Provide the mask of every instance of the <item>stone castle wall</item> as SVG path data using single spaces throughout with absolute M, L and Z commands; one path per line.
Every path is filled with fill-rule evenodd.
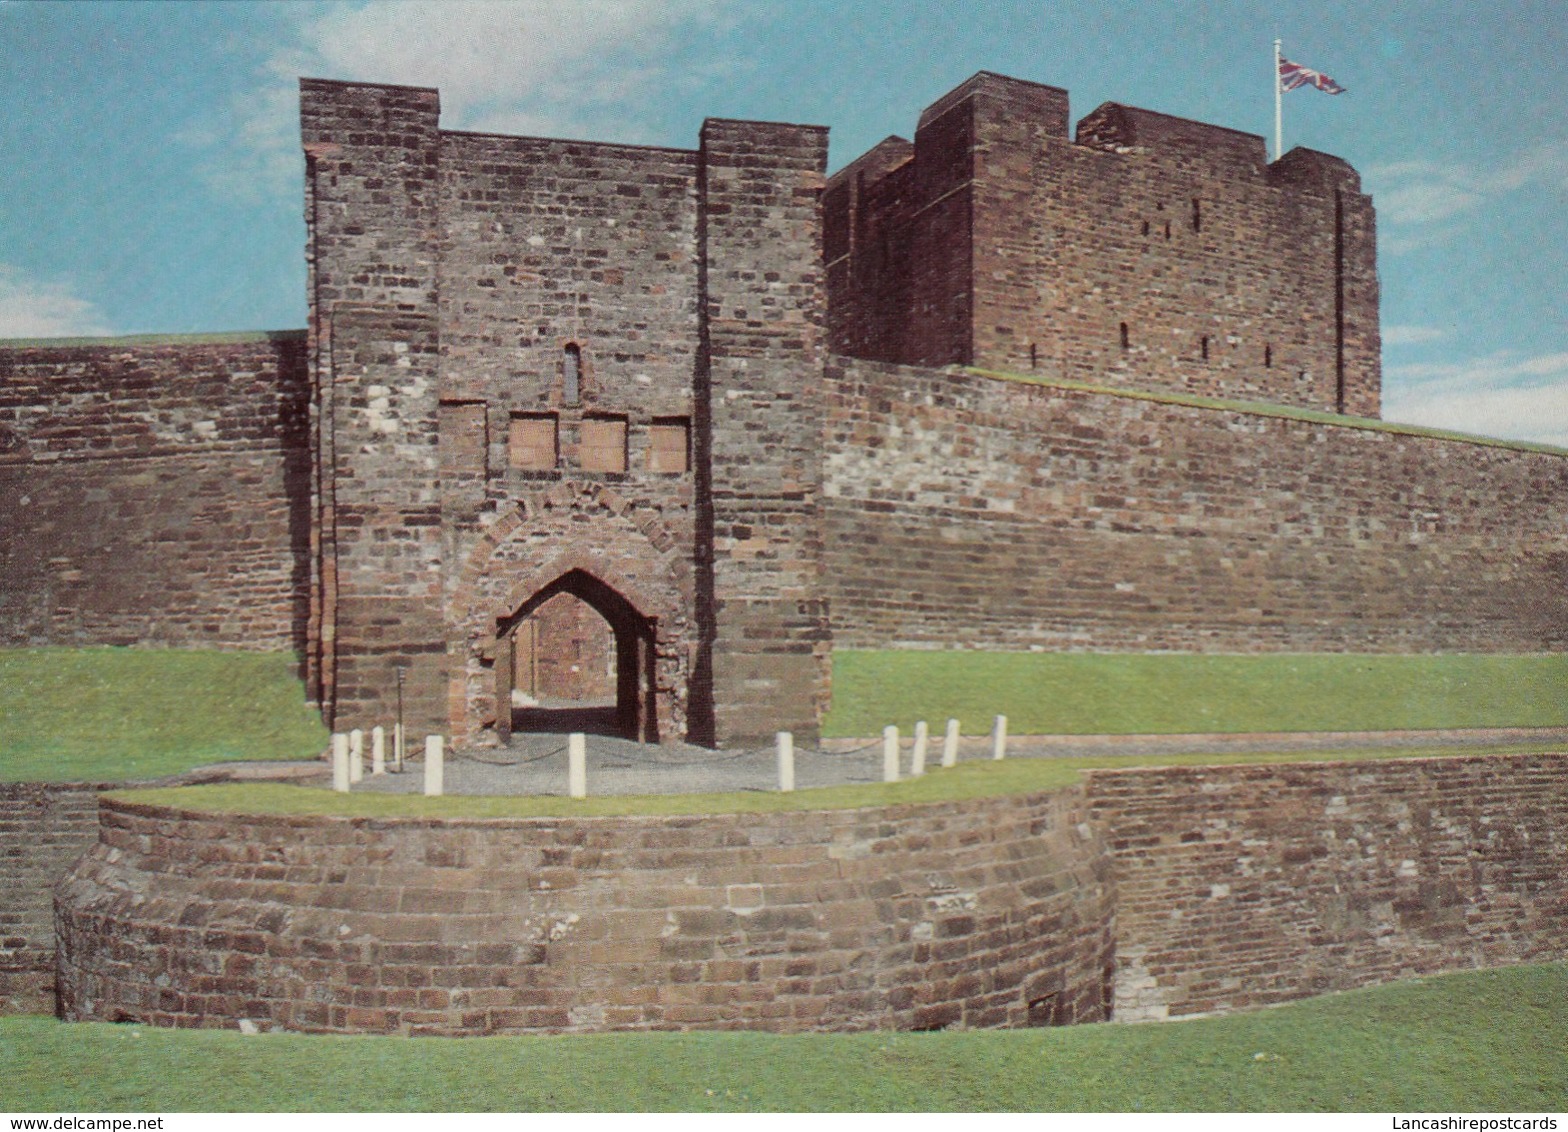
M 826 128 L 709 119 L 702 130 L 701 227 L 703 321 L 697 378 L 698 560 L 699 602 L 704 628 L 694 695 L 711 695 L 712 731 L 694 731 L 694 740 L 739 743 L 784 730 L 815 735 L 829 698 L 831 640 L 821 580 L 823 566 L 820 509 L 822 418 L 820 379 L 826 349 L 820 203 L 827 153 Z
M 1115 1018 L 1130 1021 L 1213 1013 L 1451 970 L 1568 958 L 1568 759 L 1562 753 L 1261 766 L 1178 767 L 1090 773 L 1088 790 L 1095 820 L 1106 832 L 1115 859 L 1117 984 Z
M 0 645 L 140 645 L 282 650 L 298 649 L 304 637 L 310 515 L 307 381 L 303 333 L 282 333 L 192 338 L 0 344 L 0 527 Z
M 367 89 L 305 80 L 301 85 L 301 134 L 306 157 L 306 205 L 311 375 L 316 394 L 313 455 L 315 519 L 311 586 L 310 695 L 320 701 L 329 727 L 367 727 L 391 717 L 398 668 L 406 670 L 405 715 L 412 729 L 431 731 L 444 720 L 447 661 L 442 603 L 442 516 L 438 459 L 439 399 L 438 235 L 439 231 L 439 100 L 434 91 L 397 87 Z
M 1568 533 L 1562 525 L 1562 501 L 1568 497 L 1568 460 L 1559 454 L 1239 408 L 1207 408 L 1152 398 L 846 360 L 828 367 L 825 492 L 826 576 L 837 645 L 856 648 L 945 647 L 1103 651 L 1257 652 L 1556 652 L 1568 645 Z
M 616 641 L 618 718 L 640 737 L 737 745 L 785 729 L 811 735 L 829 701 L 832 645 L 1194 651 L 1551 652 L 1568 637 L 1562 456 L 1367 427 L 1335 410 L 1376 416 L 1379 384 L 1374 216 L 1352 168 L 1300 149 L 1269 165 L 1258 137 L 1110 103 L 1089 114 L 1069 141 L 1066 91 L 982 73 L 925 110 L 913 142 L 892 138 L 828 180 L 824 128 L 709 119 L 693 151 L 441 131 L 436 90 L 302 79 L 311 324 L 307 332 L 202 342 L 0 345 L 0 505 L 21 519 L 0 531 L 0 642 L 288 647 L 302 651 L 309 696 L 337 730 L 387 722 L 399 689 L 410 728 L 486 742 L 503 715 L 514 625 L 561 585 L 594 610 Z M 931 368 L 976 360 L 1040 380 L 1010 383 Z M 1320 415 L 1182 403 L 1184 394 L 1278 403 Z M 571 656 L 587 637 L 563 627 L 548 654 Z M 925 367 L 831 359 L 831 350 Z
M 99 841 L 99 786 L 79 784 L 0 784 L 0 867 L 6 880 L 0 886 L 0 1014 L 36 1013 L 51 1014 L 55 1011 L 57 952 L 55 937 L 53 890 L 79 857 Z

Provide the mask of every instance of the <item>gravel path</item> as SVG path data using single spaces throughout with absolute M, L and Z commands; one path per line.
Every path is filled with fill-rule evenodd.
M 1274 751 L 1333 751 L 1360 748 L 1441 747 L 1460 752 L 1471 746 L 1533 742 L 1568 745 L 1568 729 L 1479 729 L 1468 731 L 1150 736 L 1022 736 L 1009 739 L 1007 757 L 1058 757 L 1100 755 L 1164 755 L 1208 752 L 1217 754 Z M 777 755 L 771 746 L 723 752 L 679 743 L 648 745 L 592 734 L 587 736 L 587 776 L 590 795 L 770 791 L 777 788 Z M 567 794 L 567 737 L 563 734 L 517 734 L 509 746 L 449 752 L 445 768 L 446 794 Z M 796 788 L 875 782 L 882 780 L 881 740 L 829 740 L 821 748 L 800 744 L 796 751 Z M 415 794 L 423 789 L 422 763 L 415 761 L 401 774 L 365 778 L 354 791 Z M 959 756 L 964 760 L 991 757 L 988 736 L 964 738 Z M 926 760 L 931 767 L 939 763 L 942 739 L 939 731 L 932 735 Z M 902 737 L 901 774 L 910 773 L 911 738 Z

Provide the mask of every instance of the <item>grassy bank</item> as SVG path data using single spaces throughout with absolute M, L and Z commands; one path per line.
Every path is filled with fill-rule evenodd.
M 995 714 L 1006 714 L 1013 734 L 1137 734 L 1282 731 L 1339 731 L 1568 726 L 1568 657 L 1455 655 L 1407 656 L 1304 654 L 1266 655 L 1130 655 L 838 650 L 833 656 L 833 707 L 823 729 L 830 736 L 875 735 L 890 722 L 908 730 L 916 720 L 960 719 L 966 733 L 985 732 Z
M 163 776 L 215 761 L 315 757 L 329 740 L 318 716 L 306 706 L 292 655 L 166 650 L 38 648 L 0 651 L 0 781 L 115 781 Z
M 1079 782 L 1082 770 L 1158 766 L 1199 766 L 1454 756 L 1454 748 L 1380 748 L 1372 749 L 1231 754 L 1120 755 L 1048 758 L 973 759 L 951 768 L 934 767 L 923 776 L 894 783 L 870 783 L 799 790 L 787 794 L 769 790 L 706 794 L 615 795 L 580 799 L 540 795 L 485 796 L 359 793 L 345 794 L 282 783 L 234 783 L 124 791 L 114 795 L 131 801 L 207 812 L 431 818 L 598 817 L 805 811 L 938 802 L 1049 791 Z M 1465 748 L 1464 755 L 1542 751 L 1537 745 Z M 880 761 L 880 753 L 868 752 L 860 757 Z
M 264 1035 L 60 1023 L 47 1018 L 0 1018 L 0 1074 L 7 1083 L 7 1108 L 38 1111 L 1324 1111 L 1506 1112 L 1557 1111 L 1568 1092 L 1567 964 L 1456 974 L 1332 996 L 1249 1014 L 1164 1025 L 1103 1025 L 1017 1031 L 775 1035 L 751 1033 L 644 1034 L 462 1039 Z

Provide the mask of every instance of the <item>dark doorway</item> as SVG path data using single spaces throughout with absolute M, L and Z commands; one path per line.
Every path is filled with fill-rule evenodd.
M 496 731 L 505 742 L 513 731 L 590 732 L 649 742 L 658 742 L 655 667 L 655 624 L 616 590 L 586 571 L 575 568 L 540 590 L 509 617 L 499 621 L 495 665 Z

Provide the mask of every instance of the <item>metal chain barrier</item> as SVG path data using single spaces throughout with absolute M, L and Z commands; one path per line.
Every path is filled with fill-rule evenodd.
M 540 754 L 526 755 L 513 759 L 495 759 L 487 758 L 471 750 L 459 755 L 459 759 L 497 767 L 515 767 L 533 764 L 567 751 L 568 745 L 564 744 L 549 751 Z

